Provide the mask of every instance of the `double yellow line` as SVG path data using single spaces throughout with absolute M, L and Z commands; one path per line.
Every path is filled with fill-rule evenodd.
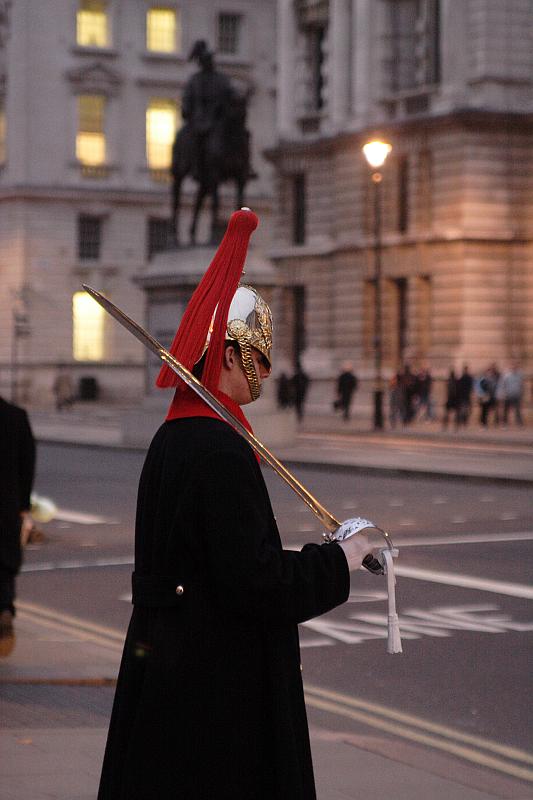
M 408 740 L 452 754 L 480 766 L 486 767 L 522 780 L 533 782 L 533 770 L 522 765 L 533 765 L 533 755 L 525 751 L 472 735 L 441 725 L 377 704 L 310 684 L 305 682 L 306 705 L 332 714 L 355 720 L 371 727 Z
M 125 636 L 124 632 L 95 623 L 55 610 L 25 601 L 17 601 L 17 616 L 33 623 L 38 623 L 40 627 L 51 629 L 61 634 L 85 641 L 89 641 L 117 653 L 122 653 Z

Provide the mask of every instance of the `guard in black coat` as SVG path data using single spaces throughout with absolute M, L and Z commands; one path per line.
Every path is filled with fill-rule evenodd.
M 30 497 L 34 478 L 35 462 L 35 444 L 26 411 L 0 398 L 0 655 L 7 656 L 14 646 L 13 624 L 15 593 L 15 581 L 22 562 L 21 528 L 27 519 L 29 523 Z
M 308 545 L 300 552 L 284 551 L 257 458 L 245 440 L 190 390 L 178 387 L 167 418 L 153 439 L 141 474 L 137 509 L 134 571 L 132 582 L 134 608 L 124 648 L 100 784 L 98 800 L 312 800 L 316 797 L 302 684 L 297 625 L 346 601 L 349 593 L 349 570 L 358 568 L 371 548 L 364 534 L 339 543 Z M 256 398 L 270 372 L 271 325 L 269 308 L 253 289 L 229 285 L 230 297 L 213 295 L 199 333 L 194 329 L 206 308 L 193 298 L 172 347 L 173 354 L 189 368 L 194 362 L 203 382 L 244 425 L 248 425 L 240 407 Z M 222 312 L 221 325 L 210 323 L 215 306 Z M 208 328 L 208 350 L 198 364 Z M 197 292 L 213 277 L 208 272 Z M 238 247 L 229 247 L 232 260 Z M 191 335 L 199 340 L 191 349 Z M 189 319 L 193 325 L 183 337 Z M 165 371 L 158 380 L 165 386 Z

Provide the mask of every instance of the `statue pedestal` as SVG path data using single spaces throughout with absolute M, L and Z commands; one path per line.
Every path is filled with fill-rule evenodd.
M 169 348 L 189 299 L 208 267 L 216 251 L 213 246 L 198 246 L 170 250 L 157 254 L 151 261 L 147 270 L 135 278 L 135 282 L 144 290 L 146 298 L 145 328 L 164 346 Z M 125 444 L 147 446 L 153 435 L 164 419 L 172 397 L 172 391 L 155 388 L 155 381 L 162 362 L 153 354 L 147 351 L 147 384 L 146 395 L 140 407 L 125 414 L 123 421 L 123 439 Z M 275 381 L 272 377 L 265 382 L 263 396 L 257 401 L 243 408 L 258 438 L 269 448 L 291 445 L 296 433 L 296 419 L 293 411 L 278 411 L 275 401 Z M 248 282 L 256 288 L 272 308 L 275 327 L 276 313 L 276 273 L 270 261 L 258 250 L 251 246 L 248 253 L 242 283 Z

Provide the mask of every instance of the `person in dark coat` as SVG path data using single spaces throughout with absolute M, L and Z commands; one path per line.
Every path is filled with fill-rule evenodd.
M 303 419 L 305 402 L 310 381 L 309 377 L 301 365 L 298 363 L 294 374 L 291 379 L 291 394 L 294 404 L 296 410 L 297 418 L 300 423 Z
M 0 397 L 0 656 L 7 656 L 12 651 L 15 641 L 14 627 L 16 578 L 22 562 L 22 548 L 21 541 L 28 535 L 32 525 L 30 513 L 30 496 L 33 484 L 35 467 L 35 443 L 27 415 L 25 411 Z
M 457 430 L 459 423 L 459 410 L 457 388 L 457 378 L 453 369 L 451 369 L 448 376 L 446 386 L 446 398 L 442 423 L 443 429 L 447 429 L 449 420 L 450 414 L 454 415 L 455 430 Z
M 342 411 L 344 420 L 348 421 L 350 417 L 350 410 L 353 396 L 358 386 L 358 380 L 356 376 L 353 372 L 353 366 L 351 362 L 347 362 L 343 365 L 342 370 L 337 379 L 337 387 L 336 385 L 337 396 L 334 402 L 334 409 Z
M 178 800 L 315 800 L 315 791 L 301 674 L 297 624 L 343 603 L 349 595 L 349 570 L 358 568 L 371 549 L 367 537 L 354 536 L 338 544 L 306 545 L 300 553 L 283 549 L 257 457 L 244 439 L 189 389 L 178 385 L 167 419 L 153 438 L 141 475 L 138 496 L 135 541 L 135 570 L 132 580 L 134 606 L 121 663 L 98 796 L 98 800 Z M 206 354 L 197 362 L 203 344 L 189 348 L 189 334 L 205 341 L 206 326 L 198 333 L 187 323 L 201 314 L 185 314 L 171 349 L 178 360 L 192 365 L 204 384 L 247 427 L 241 407 L 260 395 L 261 385 L 270 373 L 270 335 L 266 321 L 271 312 L 257 295 L 255 309 L 256 329 L 243 322 L 253 318 L 241 301 L 250 287 L 240 287 L 218 329 L 216 317 Z M 217 375 L 215 357 L 218 334 L 226 338 Z M 158 386 L 171 385 L 171 373 L 165 366 L 158 377 Z M 193 295 L 190 310 L 203 310 L 205 303 Z M 204 315 L 209 325 L 216 296 Z M 234 327 L 233 305 L 241 309 Z M 209 270 L 199 288 L 204 289 Z
M 474 382 L 473 378 L 469 371 L 468 365 L 464 365 L 462 373 L 457 382 L 458 424 L 466 427 L 469 421 L 471 410 L 471 398 Z

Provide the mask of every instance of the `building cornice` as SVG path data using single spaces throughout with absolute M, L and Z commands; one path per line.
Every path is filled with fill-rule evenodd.
M 372 136 L 393 137 L 398 134 L 419 133 L 421 129 L 427 131 L 457 127 L 476 131 L 483 130 L 533 130 L 533 113 L 507 112 L 479 109 L 460 109 L 455 111 L 438 114 L 414 116 L 401 120 L 391 120 L 378 125 L 366 126 L 356 131 L 347 131 L 310 138 L 280 140 L 275 146 L 264 151 L 264 156 L 275 165 L 281 166 L 285 159 L 312 158 L 318 155 L 326 155 L 347 147 L 360 147 L 364 140 Z
M 395 235 L 391 236 L 384 235 L 382 243 L 382 250 L 431 245 L 456 244 L 495 245 L 499 244 L 528 245 L 533 242 L 533 236 L 514 234 L 510 232 L 490 235 L 458 232 L 449 234 L 422 234 L 418 236 L 408 236 L 401 238 Z M 276 246 L 271 248 L 266 255 L 273 261 L 288 261 L 293 259 L 300 262 L 305 259 L 335 256 L 345 252 L 364 251 L 374 247 L 374 239 L 370 237 L 362 237 L 356 241 L 338 241 L 330 240 L 326 243 L 322 242 L 317 244 Z
M 169 187 L 149 189 L 121 189 L 103 185 L 99 187 L 83 185 L 74 185 L 70 187 L 49 185 L 18 185 L 2 187 L 0 183 L 0 203 L 13 200 L 34 201 L 38 202 L 43 201 L 72 201 L 77 203 L 92 201 L 102 202 L 110 206 L 123 203 L 139 205 L 169 203 Z M 272 199 L 270 195 L 262 194 L 253 196 L 249 195 L 248 200 L 257 208 L 271 207 Z M 189 192 L 184 192 L 184 197 L 191 200 L 197 194 L 194 190 Z M 221 193 L 221 202 L 225 201 L 227 196 L 233 196 L 229 187 L 227 192 Z

